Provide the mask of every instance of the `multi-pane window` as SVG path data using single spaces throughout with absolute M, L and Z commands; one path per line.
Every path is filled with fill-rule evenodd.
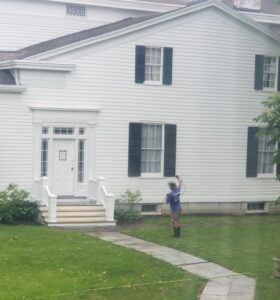
M 145 81 L 161 81 L 162 65 L 162 48 L 146 47 L 145 52 Z
M 79 128 L 79 135 L 85 135 L 85 128 L 81 128 L 83 127 Z
M 265 208 L 265 203 L 263 202 L 250 202 L 252 203 L 247 203 L 247 210 L 250 211 L 263 211 Z
M 47 176 L 48 174 L 48 140 L 46 139 L 42 139 L 41 146 L 41 177 Z
M 162 125 L 148 124 L 143 124 L 142 127 L 141 151 L 141 173 L 158 173 L 162 172 L 162 156 L 163 148 L 162 143 L 163 145 L 162 130 Z
M 66 7 L 66 14 L 72 16 L 78 16 L 82 17 L 86 16 L 86 6 L 80 5 L 71 4 L 67 4 Z
M 48 134 L 49 132 L 49 128 L 47 127 L 42 127 L 42 134 Z
M 73 135 L 74 133 L 74 128 L 64 127 L 57 127 L 53 128 L 53 133 L 56 135 Z
M 263 87 L 266 88 L 273 89 L 276 87 L 277 71 L 277 58 L 275 57 L 266 56 L 264 57 L 263 76 Z
M 78 151 L 78 181 L 79 183 L 83 183 L 84 181 L 84 174 L 85 156 L 85 144 L 84 140 L 79 140 Z
M 258 143 L 258 168 L 257 170 L 258 174 L 272 174 L 273 172 L 273 165 L 272 161 L 274 154 L 275 148 L 275 144 L 270 144 L 270 136 L 266 134 L 259 136 Z

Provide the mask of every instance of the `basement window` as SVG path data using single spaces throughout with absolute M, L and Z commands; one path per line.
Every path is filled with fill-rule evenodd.
M 145 213 L 148 213 L 157 212 L 157 205 L 155 204 L 142 204 L 142 206 L 141 211 Z
M 67 4 L 66 7 L 66 15 L 71 16 L 86 17 L 87 7 L 83 5 Z
M 263 202 L 249 202 L 251 203 L 247 203 L 247 211 L 250 212 L 264 212 L 266 207 L 265 208 L 265 203 Z

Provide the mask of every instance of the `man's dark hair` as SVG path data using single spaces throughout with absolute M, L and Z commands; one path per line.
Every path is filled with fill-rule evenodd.
M 168 184 L 170 188 L 170 189 L 174 190 L 176 187 L 176 183 L 174 182 L 169 182 Z

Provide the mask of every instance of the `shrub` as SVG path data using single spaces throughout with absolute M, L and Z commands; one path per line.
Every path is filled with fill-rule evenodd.
M 34 221 L 38 215 L 39 211 L 37 203 L 35 202 L 28 201 L 29 193 L 23 190 L 19 189 L 17 185 L 13 184 L 10 184 L 5 191 L 0 192 L 0 222 L 5 223 L 11 223 L 19 221 Z
M 141 216 L 139 211 L 135 211 L 134 206 L 134 204 L 142 200 L 141 193 L 138 189 L 134 192 L 128 189 L 125 193 L 118 198 L 116 199 L 116 203 L 123 204 L 127 204 L 127 208 L 126 209 L 122 208 L 116 208 L 115 211 L 115 219 L 120 222 L 127 222 L 125 221 L 132 222 L 137 221 L 141 219 Z

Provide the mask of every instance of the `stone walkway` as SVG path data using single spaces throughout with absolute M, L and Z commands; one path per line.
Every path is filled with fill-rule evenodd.
M 256 284 L 254 279 L 234 272 L 230 270 L 208 261 L 168 247 L 162 246 L 126 235 L 118 232 L 107 232 L 87 232 L 87 234 L 124 247 L 131 248 L 163 260 L 188 272 L 207 279 L 209 280 L 204 289 L 199 300 L 254 300 L 255 286 Z

